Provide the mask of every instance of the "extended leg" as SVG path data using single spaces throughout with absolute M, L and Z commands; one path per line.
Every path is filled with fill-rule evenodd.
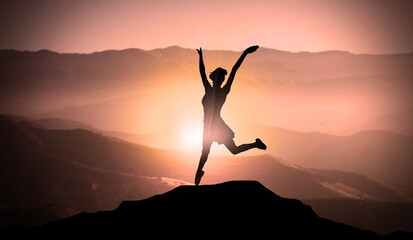
M 224 143 L 228 150 L 234 155 L 248 150 L 253 148 L 257 148 L 265 150 L 266 149 L 266 145 L 259 139 L 257 137 L 256 142 L 247 144 L 243 144 L 238 146 L 236 146 L 234 141 L 232 139 L 225 143 Z
M 208 142 L 206 143 L 204 142 L 201 156 L 196 174 L 195 179 L 195 183 L 196 187 L 200 182 L 203 175 L 204 175 L 204 171 L 202 170 L 207 160 L 212 142 Z

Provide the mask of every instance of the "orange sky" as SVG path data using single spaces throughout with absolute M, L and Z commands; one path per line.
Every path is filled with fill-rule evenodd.
M 357 53 L 396 53 L 413 51 L 413 29 L 411 25 L 413 13 L 413 1 L 368 1 L 364 0 L 348 1 L 317 0 L 313 1 L 267 1 L 263 0 L 245 1 L 241 0 L 225 1 L 163 1 L 155 0 L 133 1 L 40 1 L 1 1 L 0 16 L 0 49 L 36 50 L 45 49 L 61 52 L 91 52 L 109 49 L 139 48 L 144 49 L 162 48 L 172 45 L 194 48 L 201 46 L 207 49 L 226 49 L 239 51 L 252 44 L 288 51 L 309 51 L 342 50 Z

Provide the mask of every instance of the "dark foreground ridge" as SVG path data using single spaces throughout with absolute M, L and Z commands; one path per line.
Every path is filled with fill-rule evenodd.
M 215 185 L 191 186 L 180 186 L 168 192 L 138 201 L 124 201 L 116 210 L 93 213 L 82 213 L 60 221 L 49 223 L 40 228 L 14 228 L 7 230 L 16 233 L 30 233 L 30 235 L 42 235 L 54 237 L 71 235 L 76 236 L 106 236 L 115 234 L 119 237 L 124 236 L 140 238 L 167 237 L 171 239 L 180 238 L 190 238 L 195 239 L 209 237 L 219 238 L 228 237 L 232 238 L 239 237 L 281 239 L 301 237 L 312 239 L 398 239 L 412 236 L 406 233 L 398 233 L 386 236 L 380 236 L 374 233 L 325 219 L 319 218 L 311 208 L 297 200 L 283 198 L 275 194 L 256 181 L 232 181 Z

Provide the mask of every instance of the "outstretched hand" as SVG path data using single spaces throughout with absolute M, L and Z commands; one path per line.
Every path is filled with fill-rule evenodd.
M 202 48 L 198 48 L 200 49 L 196 49 L 199 55 L 202 55 Z
M 246 49 L 244 52 L 248 54 L 255 52 L 259 47 L 258 45 L 253 45 L 255 46 L 252 46 Z

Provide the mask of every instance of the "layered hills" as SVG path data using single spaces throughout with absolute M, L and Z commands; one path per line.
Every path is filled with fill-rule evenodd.
M 0 119 L 0 126 L 3 133 L 1 140 L 1 204 L 5 210 L 38 208 L 50 204 L 56 204 L 76 211 L 93 212 L 104 210 L 112 210 L 124 200 L 142 199 L 171 189 L 175 186 L 192 182 L 199 156 L 172 150 L 163 150 L 147 147 L 82 129 L 66 130 L 46 129 L 31 121 L 13 119 L 3 115 Z M 257 179 L 273 191 L 284 197 L 303 199 L 326 198 L 332 199 L 337 198 L 361 199 L 374 201 L 407 202 L 412 201 L 413 193 L 409 189 L 387 183 L 364 175 L 334 170 L 320 170 L 305 168 L 270 155 L 235 157 L 220 156 L 212 154 L 205 168 L 206 173 L 202 184 L 212 184 L 233 179 Z
M 369 176 L 388 182 L 410 188 L 413 186 L 413 179 L 409 172 L 413 171 L 413 164 L 410 160 L 413 153 L 413 138 L 388 131 L 373 130 L 363 131 L 346 136 L 341 136 L 315 132 L 301 132 L 275 127 L 260 125 L 249 125 L 243 127 L 235 128 L 237 132 L 235 141 L 239 143 L 251 141 L 254 136 L 262 138 L 270 147 L 267 151 L 272 155 L 279 157 L 297 165 L 309 168 L 325 169 L 346 171 Z M 151 134 L 134 134 L 116 131 L 105 131 L 80 122 L 60 119 L 41 119 L 39 120 L 29 120 L 33 123 L 48 129 L 75 129 L 79 128 L 135 143 L 165 149 L 179 149 L 179 136 L 176 132 L 168 131 Z M 191 152 L 199 153 L 200 149 L 198 148 Z M 221 150 L 220 154 L 229 152 Z M 248 152 L 242 155 L 252 155 Z M 175 144 L 167 144 L 171 141 Z
M 91 54 L 61 54 L 45 50 L 35 52 L 4 50 L 0 51 L 0 76 L 3 80 L 0 87 L 0 112 L 5 113 L 30 116 L 37 115 L 41 118 L 62 118 L 80 121 L 102 129 L 140 133 L 146 133 L 169 127 L 165 123 L 158 120 L 167 118 L 178 123 L 184 119 L 198 120 L 197 116 L 202 113 L 200 102 L 202 95 L 202 88 L 198 71 L 198 57 L 195 50 L 176 47 L 146 51 L 134 49 L 104 51 Z M 249 56 L 237 74 L 236 82 L 224 110 L 227 120 L 237 124 L 264 124 L 302 131 L 338 132 L 356 128 L 368 122 L 391 113 L 403 112 L 410 109 L 412 85 L 410 80 L 412 75 L 411 63 L 413 58 L 413 54 L 377 55 L 358 55 L 345 52 L 333 51 L 317 53 L 297 53 L 285 52 L 272 49 L 261 48 L 253 55 Z M 208 72 L 220 66 L 229 71 L 241 53 L 230 51 L 205 51 L 205 63 Z M 248 110 L 249 114 L 240 115 L 239 105 Z M 399 129 L 408 129 L 410 125 L 405 123 Z
M 258 125 L 252 125 L 244 128 L 240 128 L 240 138 L 245 141 L 248 135 L 252 132 L 259 136 L 273 147 L 268 150 L 271 154 L 282 157 L 287 160 L 300 166 L 309 168 L 326 169 L 332 169 L 352 172 L 369 176 L 395 184 L 409 187 L 413 187 L 413 178 L 409 172 L 413 171 L 413 162 L 411 161 L 413 154 L 413 138 L 409 136 L 403 135 L 388 131 L 372 130 L 361 131 L 347 136 L 341 136 L 319 133 L 321 132 L 300 132 L 274 127 Z

